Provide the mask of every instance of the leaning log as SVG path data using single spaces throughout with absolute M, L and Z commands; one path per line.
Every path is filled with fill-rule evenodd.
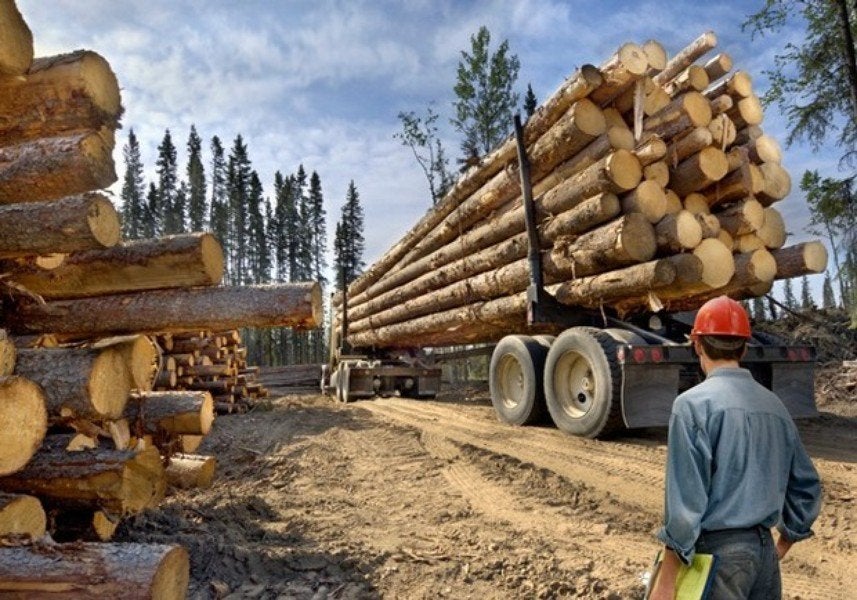
M 0 540 L 36 540 L 43 537 L 46 531 L 46 515 L 38 498 L 26 495 L 0 493 Z
M 40 385 L 45 391 L 48 413 L 52 420 L 75 417 L 99 419 L 106 418 L 117 418 L 121 415 L 130 392 L 129 376 L 124 358 L 118 350 L 113 348 L 98 349 L 80 348 L 42 348 L 19 350 L 15 373 Z
M 0 147 L 0 204 L 47 201 L 108 187 L 117 180 L 112 154 L 114 143 L 112 130 L 103 129 L 65 134 L 58 136 L 33 140 L 6 147 Z
M 45 437 L 48 422 L 45 393 L 36 383 L 20 376 L 0 377 L 0 476 L 12 473 L 24 467 L 37 451 Z
M 102 509 L 114 515 L 125 515 L 139 512 L 145 508 L 156 505 L 164 496 L 166 481 L 163 467 L 158 451 L 152 447 L 142 451 L 92 449 L 69 452 L 65 449 L 67 436 L 60 435 L 47 437 L 44 444 L 25 468 L 0 480 L 0 489 L 8 492 L 30 494 L 40 497 L 46 505 L 60 505 L 67 508 Z
M 121 111 L 119 86 L 115 75 L 104 58 L 92 51 L 79 50 L 72 53 L 36 59 L 25 76 L 13 78 L 0 78 L 0 129 L 0 144 L 4 145 L 86 129 L 97 130 L 102 127 L 117 130 Z
M 713 31 L 709 31 L 704 33 L 670 59 L 665 67 L 661 72 L 654 76 L 655 83 L 663 85 L 673 79 L 692 64 L 699 58 L 707 53 L 717 45 L 717 37 Z
M 113 246 L 119 242 L 120 236 L 119 217 L 111 201 L 104 195 L 97 193 L 88 193 L 47 203 L 23 203 L 0 205 L 0 258 L 77 252 Z M 14 264 L 5 268 L 10 271 L 20 271 Z
M 129 600 L 177 600 L 186 598 L 189 579 L 189 559 L 187 551 L 179 545 L 123 543 L 71 543 L 67 544 L 50 544 L 4 548 L 0 549 L 0 594 L 16 597 L 96 600 L 107 598 L 121 598 Z
M 222 277 L 224 264 L 221 245 L 211 233 L 191 233 L 160 238 L 131 241 L 110 248 L 72 254 L 56 269 L 40 269 L 32 265 L 27 268 L 12 268 L 10 279 L 47 299 L 62 298 L 76 298 L 145 290 L 219 285 Z
M 49 301 L 45 304 L 28 303 L 19 305 L 14 317 L 14 328 L 21 333 L 52 332 L 58 335 L 88 337 L 129 333 L 148 333 L 190 331 L 209 329 L 232 329 L 240 327 L 281 327 L 313 328 L 322 322 L 322 307 L 320 287 L 317 283 L 280 284 L 160 290 L 68 300 Z
M 21 76 L 30 68 L 34 53 L 32 33 L 17 8 L 14 0 L 0 0 L 0 76 Z

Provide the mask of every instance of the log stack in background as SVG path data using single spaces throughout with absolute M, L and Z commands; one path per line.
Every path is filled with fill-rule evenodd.
M 34 546 L 32 550 L 5 546 L 38 542 L 47 532 L 60 540 L 109 540 L 122 518 L 158 504 L 169 484 L 179 488 L 212 483 L 216 460 L 193 454 L 214 421 L 215 402 L 208 390 L 152 391 L 164 360 L 154 336 L 206 330 L 225 331 L 241 327 L 314 326 L 321 321 L 320 289 L 315 283 L 236 287 L 220 286 L 224 260 L 219 242 L 207 232 L 123 242 L 118 215 L 104 188 L 117 181 L 112 153 L 122 111 L 118 81 L 106 59 L 90 50 L 34 59 L 32 34 L 13 0 L 0 0 L 0 286 L 4 295 L 0 316 L 0 547 L 0 591 L 78 589 L 80 597 L 157 593 L 159 597 L 183 597 L 187 589 L 188 555 L 182 548 L 127 544 Z
M 761 130 L 762 109 L 748 73 L 734 68 L 727 54 L 706 57 L 716 46 L 716 36 L 708 31 L 670 59 L 659 42 L 627 43 L 599 67 L 582 66 L 530 117 L 523 130 L 530 171 L 546 289 L 568 307 L 612 310 L 621 316 L 645 310 L 692 310 L 714 295 L 725 294 L 741 299 L 767 294 L 775 280 L 824 271 L 827 259 L 823 244 L 814 241 L 786 248 L 786 225 L 774 204 L 788 195 L 792 185 L 776 141 Z M 418 347 L 494 341 L 507 334 L 526 331 L 526 291 L 529 281 L 526 229 L 514 140 L 510 138 L 464 175 L 442 199 L 407 234 L 348 288 L 348 342 L 355 347 Z
M 256 399 L 268 397 L 269 391 L 257 378 L 259 371 L 258 366 L 247 366 L 247 348 L 243 345 L 238 329 L 220 332 L 205 331 L 160 335 L 156 337 L 163 351 L 163 366 L 155 383 L 155 390 L 203 390 L 209 392 L 214 399 L 216 411 L 220 414 L 239 413 L 246 412 Z

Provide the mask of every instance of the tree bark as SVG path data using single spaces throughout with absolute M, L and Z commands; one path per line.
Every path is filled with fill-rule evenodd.
M 47 409 L 51 419 L 77 417 L 98 419 L 107 418 L 117 418 L 121 415 L 130 392 L 130 378 L 124 358 L 119 350 L 112 348 L 98 349 L 76 348 L 44 348 L 38 349 L 19 350 L 15 373 L 32 380 L 45 390 Z
M 79 252 L 98 248 L 114 246 L 120 240 L 120 228 L 119 217 L 111 201 L 99 193 L 88 193 L 51 202 L 0 205 L 0 258 Z
M 705 148 L 712 145 L 713 141 L 712 133 L 708 127 L 697 127 L 690 131 L 684 136 L 675 140 L 668 146 L 666 159 L 669 165 L 674 167 L 689 157 L 698 153 Z
M 48 201 L 108 187 L 117 180 L 112 155 L 114 143 L 112 131 L 103 129 L 99 131 L 90 130 L 34 140 L 0 148 L 0 204 Z
M 728 232 L 734 237 L 756 232 L 761 228 L 764 222 L 764 209 L 760 203 L 751 197 L 747 197 L 744 201 L 733 204 L 722 211 L 718 212 L 716 216 L 722 228 Z
M 731 56 L 726 53 L 720 53 L 715 56 L 705 63 L 704 68 L 709 77 L 710 82 L 714 82 L 724 76 L 732 70 L 733 64 Z
M 48 422 L 45 393 L 35 382 L 20 376 L 0 377 L 0 476 L 12 473 L 24 467 L 37 451 L 45 436 Z
M 735 72 L 715 85 L 706 90 L 706 96 L 712 99 L 725 94 L 739 99 L 746 98 L 753 96 L 753 88 L 751 76 L 745 71 L 740 70 Z
M 787 171 L 780 165 L 776 163 L 765 163 L 759 166 L 763 182 L 762 189 L 758 191 L 756 195 L 758 200 L 766 207 L 774 203 L 787 197 L 791 190 L 791 178 Z
M 211 486 L 216 470 L 217 462 L 215 457 L 189 454 L 175 454 L 170 457 L 166 470 L 167 479 L 170 486 L 181 489 L 200 488 L 207 488 Z
M 747 149 L 750 160 L 757 164 L 770 163 L 782 164 L 782 151 L 779 144 L 773 137 L 764 134 L 756 138 L 749 140 L 745 145 Z
M 602 274 L 577 279 L 559 285 L 555 295 L 556 299 L 563 304 L 593 308 L 598 308 L 603 302 L 635 295 L 641 295 L 670 284 L 675 280 L 676 272 L 675 266 L 667 260 L 655 260 Z
M 15 329 L 23 333 L 52 332 L 59 335 L 89 337 L 130 333 L 154 334 L 160 332 L 247 327 L 285 327 L 312 328 L 322 322 L 322 306 L 320 289 L 317 283 L 291 283 L 252 286 L 218 287 L 160 290 L 68 300 L 58 300 L 40 304 L 20 305 L 14 315 Z
M 189 559 L 186 549 L 177 545 L 122 543 L 73 543 L 0 548 L 0 593 L 30 598 L 81 599 L 120 598 L 131 600 L 180 600 L 186 597 L 189 580 Z
M 53 510 L 51 534 L 54 540 L 61 543 L 68 542 L 106 542 L 111 540 L 119 524 L 120 519 L 100 510 Z
M 633 153 L 637 158 L 641 166 L 644 167 L 662 159 L 667 155 L 668 148 L 666 143 L 658 135 L 650 133 L 644 133 L 642 138 Z
M 139 512 L 145 508 L 156 505 L 164 496 L 166 481 L 163 466 L 156 448 L 149 448 L 138 452 L 100 449 L 69 452 L 65 450 L 65 436 L 49 436 L 39 451 L 23 470 L 0 479 L 0 488 L 8 492 L 32 494 L 41 498 L 47 504 L 57 504 L 67 508 L 83 508 L 102 509 L 117 515 L 125 515 Z
M 13 269 L 11 279 L 47 299 L 75 298 L 158 289 L 218 285 L 222 278 L 224 261 L 221 245 L 211 233 L 191 233 L 152 239 L 132 241 L 108 249 L 94 250 L 71 255 L 59 267 L 49 270 L 32 267 Z
M 600 65 L 599 70 L 603 78 L 602 84 L 590 94 L 590 98 L 598 105 L 603 106 L 609 103 L 646 73 L 649 65 L 646 53 L 641 47 L 633 43 L 625 43 L 616 51 L 612 57 Z
M 209 432 L 214 420 L 214 407 L 211 394 L 206 391 L 172 391 L 168 392 L 149 392 L 133 395 L 124 414 L 131 424 L 132 431 L 152 434 L 165 433 L 171 435 L 187 434 L 194 435 L 204 435 Z
M 42 538 L 46 531 L 46 515 L 38 498 L 26 495 L 0 493 L 0 539 L 9 540 L 20 540 L 33 541 Z
M 752 94 L 751 96 L 738 100 L 733 107 L 726 113 L 734 123 L 737 129 L 742 129 L 748 126 L 758 125 L 763 121 L 764 115 L 764 110 L 758 97 Z
M 682 209 L 679 213 L 665 215 L 655 227 L 658 252 L 662 255 L 673 254 L 693 249 L 701 243 L 703 236 L 701 226 L 693 214 Z
M 0 0 L 0 78 L 23 75 L 30 68 L 34 53 L 32 33 L 15 4 L 14 0 Z
M 692 192 L 701 190 L 720 180 L 728 173 L 728 163 L 725 153 L 717 148 L 710 146 L 678 164 L 671 173 L 670 186 L 678 195 L 685 196 Z
M 663 88 L 669 96 L 674 96 L 687 91 L 694 91 L 701 92 L 707 88 L 710 82 L 708 74 L 704 67 L 697 65 L 690 65 L 673 79 L 666 83 Z
M 666 212 L 667 202 L 664 190 L 658 183 L 654 181 L 647 180 L 641 182 L 636 188 L 625 194 L 620 197 L 623 212 L 627 214 L 634 213 L 642 214 L 650 223 L 657 223 L 663 218 Z
M 160 368 L 161 358 L 160 350 L 150 337 L 142 335 L 129 335 L 102 339 L 87 346 L 98 349 L 103 348 L 114 348 L 119 351 L 125 363 L 129 377 L 129 388 L 144 391 L 151 390 L 156 376 Z
M 97 130 L 103 127 L 113 130 L 118 128 L 121 111 L 119 85 L 115 75 L 104 58 L 92 51 L 79 50 L 68 54 L 36 59 L 25 77 L 0 78 L 0 130 L 0 146 L 82 130 Z
M 828 258 L 825 246 L 821 242 L 813 241 L 798 244 L 770 251 L 776 262 L 776 273 L 775 277 L 777 280 L 796 277 L 824 272 L 827 267 Z
M 14 342 L 7 334 L 4 329 L 0 329 L 0 377 L 6 377 L 13 374 L 17 355 L 17 350 Z
M 644 130 L 658 135 L 667 140 L 672 138 L 688 129 L 709 125 L 712 117 L 711 107 L 707 99 L 701 94 L 697 92 L 687 92 L 678 96 L 668 105 L 659 112 L 645 120 L 643 124 Z
M 717 44 L 717 38 L 714 32 L 710 31 L 701 35 L 669 60 L 664 70 L 657 74 L 654 79 L 657 84 L 662 85 L 675 78 L 680 72 L 684 70 L 715 47 Z

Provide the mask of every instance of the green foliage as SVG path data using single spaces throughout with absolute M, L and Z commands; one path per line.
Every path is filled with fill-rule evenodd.
M 535 95 L 530 84 L 528 84 L 526 93 L 525 95 L 523 107 L 527 118 L 531 117 L 534 113 L 537 107 L 537 100 Z
M 363 233 L 364 222 L 363 211 L 356 186 L 353 180 L 349 184 L 345 203 L 342 207 L 340 219 L 336 224 L 334 247 L 334 266 L 336 281 L 336 289 L 341 290 L 360 275 L 364 266 L 363 255 L 365 244 Z
M 128 142 L 123 149 L 123 155 L 126 166 L 121 194 L 122 202 L 122 233 L 124 239 L 136 239 L 141 237 L 142 233 L 143 223 L 146 217 L 145 194 L 145 185 L 143 173 L 143 166 L 139 143 L 133 129 L 129 129 Z
M 403 145 L 410 148 L 418 164 L 423 171 L 428 183 L 433 204 L 437 203 L 451 186 L 454 178 L 448 169 L 448 160 L 445 155 L 436 124 L 439 115 L 429 106 L 424 117 L 417 116 L 413 111 L 399 112 L 398 117 L 402 125 L 402 131 L 393 135 L 395 139 L 399 139 Z
M 515 54 L 510 54 L 508 41 L 503 41 L 492 54 L 489 50 L 491 36 L 487 27 L 483 26 L 470 38 L 471 44 L 470 52 L 462 51 L 457 70 L 457 79 L 454 89 L 457 100 L 453 103 L 455 115 L 451 122 L 463 138 L 461 144 L 463 163 L 488 153 L 511 131 L 513 114 L 518 104 L 518 95 L 514 89 L 521 63 Z
M 830 276 L 829 274 L 825 274 L 822 291 L 822 307 L 825 309 L 831 309 L 836 308 L 837 304 Z
M 787 43 L 781 54 L 775 55 L 775 68 L 764 72 L 770 78 L 770 87 L 764 98 L 765 104 L 776 105 L 788 121 L 790 133 L 787 139 L 788 144 L 803 140 L 811 144 L 814 149 L 820 149 L 834 134 L 843 151 L 843 158 L 853 163 L 857 141 L 857 73 L 854 69 L 853 39 L 848 43 L 848 36 L 854 31 L 857 18 L 854 9 L 842 11 L 841 6 L 846 0 L 818 2 L 813 0 L 767 0 L 763 9 L 749 17 L 742 27 L 751 30 L 753 36 L 780 32 L 789 23 L 798 18 L 806 28 L 801 44 Z
M 188 223 L 190 231 L 201 231 L 205 228 L 207 213 L 205 172 L 201 155 L 201 146 L 202 142 L 193 124 L 191 126 L 187 144 L 188 160 L 186 169 L 188 192 Z
M 817 308 L 811 294 L 808 276 L 804 275 L 801 281 L 801 302 L 800 304 L 802 309 L 812 309 Z
M 791 279 L 785 279 L 784 281 L 783 288 L 784 300 L 783 304 L 787 307 L 793 310 L 798 308 L 798 303 L 796 298 L 794 292 Z
M 177 188 L 177 150 L 173 143 L 169 129 L 167 129 L 161 143 L 158 147 L 158 157 L 156 161 L 156 169 L 158 181 L 157 186 L 157 196 L 155 204 L 151 206 L 154 223 L 154 230 L 157 236 L 167 233 L 176 233 L 183 230 L 184 220 L 184 213 L 178 214 L 174 213 L 174 205 Z

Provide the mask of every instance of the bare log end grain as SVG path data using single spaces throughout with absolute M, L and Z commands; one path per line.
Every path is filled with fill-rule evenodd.
M 38 498 L 28 495 L 0 493 L 0 538 L 28 538 L 33 541 L 41 538 L 46 533 L 46 515 Z
M 38 450 L 47 431 L 47 411 L 45 394 L 36 383 L 20 376 L 0 377 L 0 475 L 5 475 L 17 471 L 25 466 Z
M 34 53 L 32 33 L 14 2 L 10 0 L 0 2 L 0 51 L 0 76 L 16 76 L 24 74 L 30 68 Z

